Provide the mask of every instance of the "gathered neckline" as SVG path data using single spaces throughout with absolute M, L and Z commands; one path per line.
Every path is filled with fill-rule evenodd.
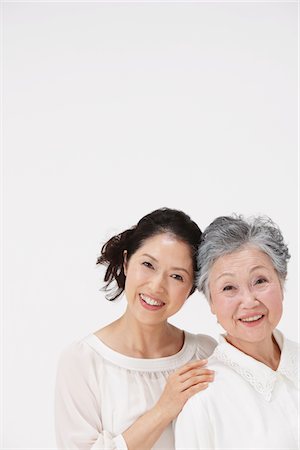
M 138 358 L 127 356 L 112 349 L 99 339 L 95 334 L 90 334 L 82 340 L 87 344 L 106 360 L 125 369 L 150 372 L 163 371 L 171 371 L 190 361 L 195 353 L 196 349 L 196 336 L 188 332 L 184 331 L 184 343 L 180 351 L 175 354 L 169 356 L 158 358 Z

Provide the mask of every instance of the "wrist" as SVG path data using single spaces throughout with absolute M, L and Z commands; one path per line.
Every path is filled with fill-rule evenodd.
M 169 413 L 166 409 L 167 408 L 163 408 L 158 404 L 156 404 L 149 412 L 151 413 L 156 423 L 164 428 L 169 425 L 174 418 L 174 415 Z

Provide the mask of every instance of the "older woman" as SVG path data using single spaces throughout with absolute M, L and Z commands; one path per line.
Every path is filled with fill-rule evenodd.
M 175 434 L 177 449 L 298 449 L 298 398 L 297 377 L 299 345 L 283 337 L 282 333 L 276 329 L 282 315 L 283 288 L 287 273 L 288 249 L 278 228 L 270 219 L 259 217 L 247 221 L 240 217 L 218 217 L 204 232 L 199 253 L 200 270 L 198 287 L 208 299 L 211 310 L 226 333 L 220 337 L 220 341 L 209 361 L 209 368 L 215 370 L 215 382 L 204 392 L 190 399 L 177 419 Z

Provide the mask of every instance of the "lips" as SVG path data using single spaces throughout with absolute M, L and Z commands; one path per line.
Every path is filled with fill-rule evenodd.
M 263 314 L 251 314 L 253 315 L 249 315 L 241 317 L 238 320 L 244 325 L 242 326 L 250 327 L 254 327 L 259 325 L 264 319 L 265 315 Z
M 147 309 L 154 310 L 161 309 L 165 304 L 162 300 L 148 296 L 148 295 L 141 293 L 139 295 L 142 305 Z
M 256 315 L 251 316 L 242 318 L 238 319 L 243 322 L 253 322 L 258 320 L 262 318 L 263 316 L 263 314 L 258 314 Z

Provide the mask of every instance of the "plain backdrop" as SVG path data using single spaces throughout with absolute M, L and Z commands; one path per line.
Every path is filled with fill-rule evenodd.
M 53 424 L 53 394 L 57 360 L 63 348 L 120 316 L 125 307 L 125 299 L 115 303 L 107 302 L 101 289 L 103 272 L 94 266 L 101 246 L 111 235 L 132 226 L 145 214 L 159 207 L 166 206 L 184 210 L 204 229 L 216 216 L 233 213 L 269 215 L 281 228 L 291 252 L 284 304 L 284 316 L 279 328 L 291 339 L 299 340 L 297 251 L 298 247 L 297 150 L 297 2 L 182 2 L 136 3 L 64 2 L 4 2 L 2 6 L 3 92 L 3 183 L 4 279 L 2 311 L 3 389 L 3 449 L 49 449 L 55 447 Z M 221 331 L 202 296 L 196 292 L 172 320 L 174 324 L 191 332 L 217 335 Z

